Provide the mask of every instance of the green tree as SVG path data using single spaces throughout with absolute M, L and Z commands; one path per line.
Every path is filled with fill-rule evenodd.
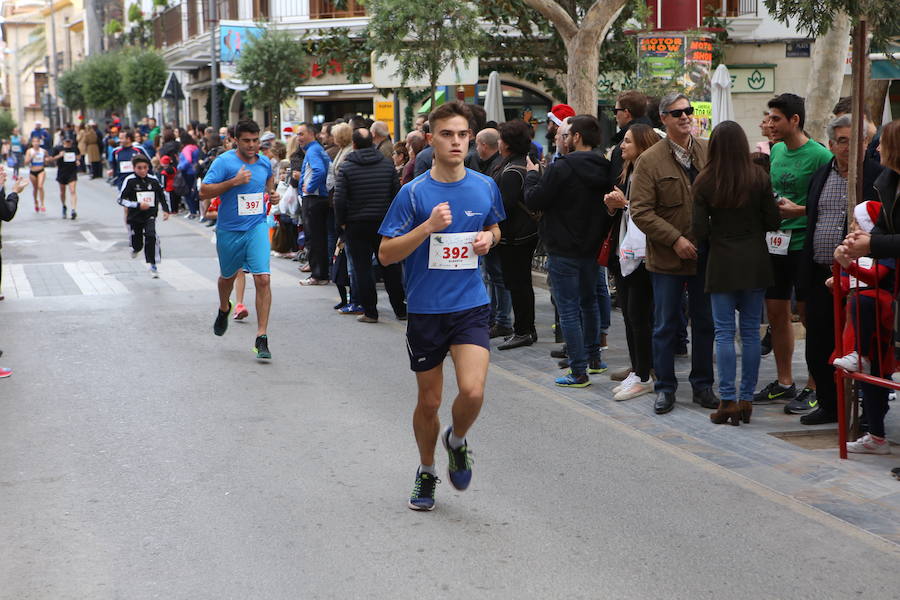
M 274 29 L 266 29 L 261 36 L 249 42 L 242 52 L 236 66 L 237 73 L 243 82 L 249 86 L 246 92 L 248 102 L 258 107 L 269 109 L 273 117 L 277 121 L 280 105 L 288 98 L 295 94 L 295 88 L 303 82 L 306 59 L 302 45 L 287 32 Z
M 73 111 L 79 111 L 87 108 L 87 103 L 83 92 L 84 86 L 84 74 L 83 63 L 76 63 L 68 70 L 59 76 L 57 80 L 57 87 L 59 95 L 69 109 Z
M 0 110 L 0 138 L 5 139 L 9 139 L 12 134 L 13 128 L 17 126 L 16 122 L 12 114 L 7 110 Z
M 424 74 L 429 82 L 433 107 L 439 74 L 447 64 L 476 57 L 484 45 L 485 37 L 478 22 L 478 14 L 472 3 L 460 0 L 368 0 L 367 10 L 371 16 L 368 27 L 369 42 L 377 55 L 394 57 L 398 63 L 398 73 L 404 86 L 408 80 Z
M 126 103 L 120 84 L 119 62 L 122 56 L 118 53 L 105 53 L 92 56 L 85 60 L 82 67 L 84 71 L 82 83 L 82 92 L 86 103 L 88 107 L 104 110 L 109 110 L 123 107 Z
M 166 83 L 167 71 L 164 59 L 155 50 L 132 50 L 121 53 L 120 72 L 122 93 L 134 106 L 140 110 L 159 99 Z

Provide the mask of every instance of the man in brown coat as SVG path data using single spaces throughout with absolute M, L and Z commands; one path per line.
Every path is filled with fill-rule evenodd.
M 690 187 L 707 160 L 707 143 L 691 136 L 693 108 L 685 95 L 671 92 L 662 98 L 659 105 L 661 119 L 668 136 L 643 153 L 637 161 L 630 189 L 630 204 L 633 221 L 647 237 L 646 269 L 651 273 L 654 298 L 653 362 L 657 378 L 654 409 L 657 414 L 667 413 L 674 408 L 677 383 L 674 366 L 674 358 L 681 319 L 682 295 L 687 288 L 692 338 L 692 368 L 689 378 L 693 391 L 693 401 L 706 408 L 717 408 L 718 400 L 713 391 L 713 351 L 714 331 L 709 296 L 705 292 L 706 248 L 697 248 L 691 232 L 693 201 Z

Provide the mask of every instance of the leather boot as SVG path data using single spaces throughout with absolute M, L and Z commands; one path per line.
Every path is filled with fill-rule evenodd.
M 739 426 L 741 414 L 740 407 L 736 401 L 720 400 L 718 409 L 710 415 L 710 420 L 716 424 L 723 424 L 730 421 L 732 426 Z
M 748 400 L 741 400 L 739 403 L 739 408 L 742 421 L 749 424 L 751 420 L 752 409 L 753 407 L 752 402 Z

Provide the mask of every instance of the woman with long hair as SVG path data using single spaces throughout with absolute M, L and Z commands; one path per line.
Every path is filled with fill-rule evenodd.
M 399 177 L 402 177 L 403 171 L 410 158 L 409 151 L 406 142 L 400 141 L 393 144 L 392 158 L 394 165 Z
M 635 163 L 641 154 L 659 141 L 661 137 L 647 124 L 634 123 L 626 132 L 620 145 L 623 159 L 623 168 L 616 187 L 603 198 L 608 209 L 614 216 L 611 235 L 612 246 L 610 250 L 609 268 L 615 280 L 618 302 L 623 314 L 630 362 L 629 372 L 614 390 L 614 399 L 618 401 L 627 400 L 651 392 L 653 388 L 650 371 L 652 367 L 652 330 L 653 296 L 651 280 L 645 265 L 644 235 L 631 220 L 629 210 L 630 185 Z
M 535 301 L 531 272 L 532 258 L 538 242 L 538 225 L 534 214 L 524 206 L 524 184 L 527 160 L 532 145 L 531 128 L 525 121 L 516 119 L 499 125 L 500 137 L 498 141 L 500 159 L 493 176 L 500 190 L 507 219 L 500 223 L 501 239 L 497 247 L 504 285 L 509 292 L 514 315 L 513 334 L 497 347 L 500 351 L 531 345 L 536 341 L 535 318 Z
M 718 409 L 709 416 L 713 423 L 739 425 L 741 420 L 749 424 L 760 359 L 760 328 L 765 289 L 773 284 L 772 268 L 766 241 L 766 232 L 777 230 L 781 222 L 768 174 L 751 160 L 748 141 L 742 128 L 735 121 L 723 121 L 713 130 L 709 147 L 709 162 L 698 175 L 692 187 L 694 201 L 692 230 L 698 243 L 708 241 L 710 247 L 706 273 L 706 292 L 710 293 L 715 336 L 720 403 Z M 740 390 L 736 389 L 735 310 L 739 313 L 742 356 Z
M 340 123 L 331 127 L 331 132 L 335 145 L 339 148 L 329 167 L 326 185 L 330 193 L 334 187 L 339 168 L 348 155 L 353 151 L 352 140 L 353 127 L 347 123 Z M 348 300 L 344 300 L 345 296 L 340 290 L 342 286 L 336 282 L 342 300 L 334 308 L 342 314 L 351 315 L 364 315 L 363 307 L 357 301 L 356 288 L 354 284 L 356 276 L 351 260 L 346 260 L 348 278 L 350 283 Z M 349 257 L 350 252 L 347 237 L 339 232 L 344 249 L 345 257 Z M 343 263 L 334 263 L 338 265 Z
M 187 192 L 184 199 L 188 206 L 189 210 L 188 219 L 196 219 L 200 209 L 197 188 L 196 189 L 197 168 L 200 151 L 193 137 L 188 132 L 182 132 L 181 137 L 181 141 L 182 147 L 179 156 L 178 169 L 182 174 Z
M 34 204 L 35 212 L 46 212 L 45 199 L 44 183 L 46 176 L 45 168 L 48 158 L 48 154 L 41 146 L 41 139 L 34 136 L 31 140 L 31 146 L 27 151 L 25 157 L 25 165 L 29 167 L 29 176 L 33 189 Z

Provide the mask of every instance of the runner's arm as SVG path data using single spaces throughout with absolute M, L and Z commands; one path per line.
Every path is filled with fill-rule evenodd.
M 483 231 L 479 233 L 473 245 L 473 248 L 477 256 L 482 256 L 486 254 L 495 246 L 499 243 L 501 236 L 501 232 L 498 224 L 495 224 L 485 227 Z M 485 237 L 485 233 L 491 234 Z
M 139 204 L 136 200 L 132 199 L 134 196 L 131 192 L 133 186 L 134 176 L 129 174 L 129 177 L 123 182 L 117 202 L 124 207 L 129 208 L 138 208 Z
M 220 183 L 209 183 L 201 182 L 199 195 L 202 200 L 206 200 L 211 199 L 217 196 L 220 196 L 236 185 L 230 179 Z

